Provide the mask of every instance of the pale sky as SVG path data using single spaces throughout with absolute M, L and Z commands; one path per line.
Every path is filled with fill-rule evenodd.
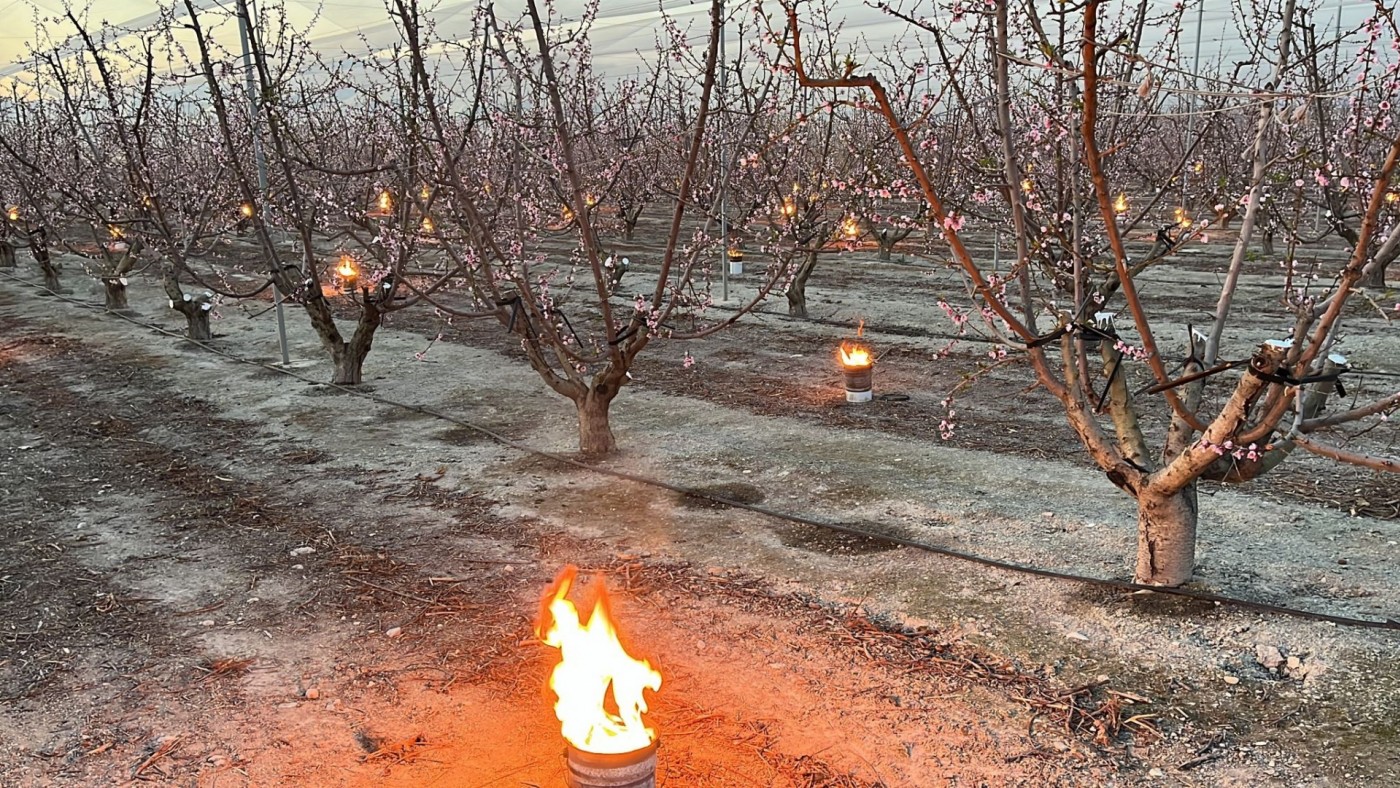
M 342 49 L 361 50 L 357 37 L 364 34 L 374 46 L 391 41 L 394 34 L 380 0 L 286 0 L 290 19 L 299 26 L 311 25 L 312 41 L 327 56 Z M 636 67 L 635 50 L 651 50 L 659 0 L 601 0 L 600 17 L 593 31 L 595 60 L 599 69 L 611 73 L 628 73 Z M 16 73 L 15 62 L 24 52 L 27 43 L 36 40 L 33 15 L 54 16 L 63 14 L 64 0 L 0 0 L 0 77 Z M 835 0 L 839 13 L 847 18 L 846 34 L 866 37 L 877 48 L 903 30 L 903 24 L 859 0 Z M 90 21 L 104 20 L 123 28 L 139 28 L 154 21 L 157 3 L 152 0 L 73 0 L 77 8 L 90 1 Z M 1203 59 L 1235 54 L 1229 0 L 1205 0 L 1201 50 Z M 433 15 L 439 20 L 439 32 L 449 36 L 457 27 L 466 32 L 466 18 L 475 4 L 470 0 L 442 0 Z M 697 35 L 703 29 L 708 4 L 702 0 L 660 0 L 660 4 L 683 25 L 691 24 Z M 1340 11 L 1344 27 L 1358 23 L 1372 5 L 1366 0 L 1339 0 L 1324 4 L 1323 19 Z M 525 8 L 522 0 L 497 0 L 496 9 L 503 16 L 519 13 Z M 561 15 L 577 17 L 584 0 L 557 0 Z M 233 0 L 194 0 L 197 8 L 233 8 Z M 903 6 L 925 12 L 931 5 L 930 0 L 904 0 Z M 1194 39 L 1196 15 L 1194 10 L 1188 12 L 1185 39 Z M 742 12 L 752 0 L 730 0 L 735 12 Z M 465 21 L 459 26 L 452 24 L 456 15 Z

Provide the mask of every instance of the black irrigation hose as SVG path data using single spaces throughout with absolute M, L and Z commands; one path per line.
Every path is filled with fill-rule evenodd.
M 111 314 L 135 325 L 183 340 L 234 361 L 274 371 L 310 384 L 328 386 L 385 405 L 425 414 L 474 431 L 514 450 L 594 473 L 663 489 L 735 509 L 745 510 L 790 523 L 831 530 L 857 537 L 887 542 L 950 558 L 1019 573 L 1132 592 L 1145 592 L 1194 599 L 1259 612 L 1276 614 L 1358 628 L 1400 631 L 1400 621 L 1390 618 L 1379 620 L 1339 616 L 1187 589 L 1145 585 L 1132 582 L 1079 575 L 999 560 L 937 546 L 904 537 L 873 532 L 843 524 L 823 521 L 783 512 L 648 477 L 589 464 L 574 458 L 536 449 L 486 428 L 424 406 L 403 403 L 345 385 L 326 383 L 274 365 L 249 359 L 156 325 L 116 312 Z M 104 309 L 94 304 L 68 297 L 8 273 L 0 272 L 9 279 L 48 293 L 61 300 L 93 310 Z

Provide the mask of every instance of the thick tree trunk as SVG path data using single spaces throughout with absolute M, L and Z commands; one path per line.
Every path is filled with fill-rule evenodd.
M 349 343 L 344 343 L 340 351 L 333 354 L 334 368 L 334 375 L 331 383 L 339 385 L 358 385 L 362 383 L 362 368 L 367 352 L 356 352 Z
M 1359 279 L 1356 286 L 1371 289 L 1384 290 L 1386 287 L 1385 275 L 1387 266 L 1377 265 Z
M 786 292 L 789 308 L 789 315 L 793 317 L 808 318 L 808 313 L 805 295 L 805 287 L 810 276 L 815 267 L 818 253 L 814 251 L 807 252 L 804 261 L 795 274 Z
M 893 244 L 889 245 L 881 243 L 878 248 L 877 259 L 882 262 L 887 262 L 891 261 Z
M 360 385 L 363 380 L 362 370 L 364 362 L 370 352 L 376 331 L 382 325 L 383 315 L 378 303 L 372 300 L 368 300 L 361 305 L 361 313 L 354 333 L 349 342 L 343 342 L 333 348 L 332 353 L 335 371 L 332 383 L 340 385 Z
M 44 287 L 55 293 L 65 292 L 59 277 L 57 268 L 54 264 L 47 249 L 42 247 L 33 248 L 33 253 L 41 269 L 44 279 Z
M 1148 487 L 1138 491 L 1138 550 L 1135 581 L 1143 585 L 1178 586 L 1190 581 L 1194 570 L 1196 533 L 1198 510 L 1196 486 L 1194 482 L 1179 492 L 1162 494 Z
M 196 341 L 205 342 L 213 339 L 210 318 L 210 311 L 197 307 L 181 310 L 187 320 L 187 333 L 189 338 Z
M 806 304 L 805 293 L 805 285 L 799 285 L 795 280 L 793 284 L 787 291 L 786 294 L 788 302 L 788 312 L 791 317 L 806 318 L 809 316 Z
M 613 453 L 616 449 L 616 440 L 610 428 L 609 413 L 612 397 L 603 395 L 591 390 L 586 396 L 577 401 L 580 454 L 591 457 L 600 457 Z
M 0 240 L 0 268 L 16 268 L 16 257 L 14 247 L 7 242 Z
M 113 312 L 129 312 L 127 293 L 127 287 L 125 278 L 102 278 L 105 294 L 105 310 Z

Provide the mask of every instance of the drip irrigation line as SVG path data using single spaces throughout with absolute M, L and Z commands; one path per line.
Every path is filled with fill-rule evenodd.
M 530 455 L 596 474 L 666 490 L 734 509 L 743 510 L 789 523 L 834 531 L 859 538 L 881 541 L 953 559 L 1022 574 L 1136 593 L 1148 593 L 1192 599 L 1263 613 L 1269 613 L 1357 628 L 1400 631 L 1400 619 L 1363 619 L 1324 613 L 1189 589 L 1146 585 L 1127 581 L 1081 575 L 1001 560 L 939 546 L 897 535 L 881 533 L 843 524 L 785 512 L 650 477 L 591 464 L 572 457 L 535 448 L 490 429 L 426 406 L 404 403 L 350 386 L 324 382 L 276 365 L 250 359 L 207 343 L 192 339 L 182 333 L 117 312 L 107 313 L 133 324 L 189 343 L 233 361 L 270 370 L 313 385 L 323 385 L 381 404 L 427 415 L 479 433 L 504 446 Z M 107 311 L 94 303 L 68 297 L 39 284 L 0 271 L 8 279 L 47 293 L 63 301 L 92 310 Z

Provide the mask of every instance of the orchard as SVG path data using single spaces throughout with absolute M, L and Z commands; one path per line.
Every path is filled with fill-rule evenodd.
M 1400 408 L 1400 172 L 1400 24 L 1386 5 L 1260 0 L 1217 3 L 778 2 L 326 3 L 181 0 L 19 9 L 0 100 L 0 613 L 0 781 L 6 784 L 760 786 L 1111 785 L 1387 785 L 1400 780 L 1394 709 L 1400 701 L 1400 452 L 1393 420 Z

